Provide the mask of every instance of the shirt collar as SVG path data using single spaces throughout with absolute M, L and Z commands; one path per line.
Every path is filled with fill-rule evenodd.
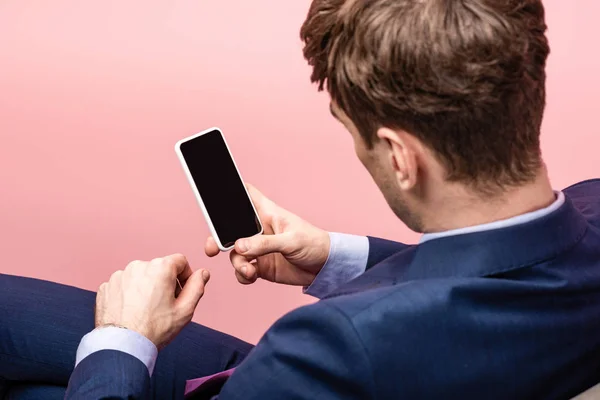
M 564 193 L 559 191 L 560 192 L 555 192 L 556 196 L 556 200 L 552 204 L 547 207 L 531 212 L 503 220 L 496 221 L 489 223 L 462 228 L 441 232 L 424 234 L 420 239 L 419 244 L 440 238 L 487 231 L 509 227 L 527 223 L 546 216 L 559 209 L 565 202 L 565 197 Z

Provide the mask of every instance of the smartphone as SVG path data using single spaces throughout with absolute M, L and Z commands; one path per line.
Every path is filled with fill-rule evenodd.
M 209 227 L 211 235 L 215 240 L 220 250 L 225 251 L 231 250 L 238 239 L 263 234 L 263 227 L 222 132 L 219 128 L 212 128 L 176 142 L 175 150 Z

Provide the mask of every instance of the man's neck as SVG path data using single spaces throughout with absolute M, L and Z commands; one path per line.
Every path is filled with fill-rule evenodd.
M 428 206 L 428 210 L 435 210 L 424 217 L 425 233 L 431 233 L 440 232 L 484 224 L 507 219 L 548 207 L 556 200 L 555 195 L 544 167 L 534 182 L 507 190 L 501 194 L 490 198 L 483 198 L 460 185 L 453 187 Z

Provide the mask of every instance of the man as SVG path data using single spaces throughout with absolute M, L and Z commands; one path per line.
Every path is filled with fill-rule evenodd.
M 24 278 L 4 277 L 0 280 L 2 333 L 0 376 L 12 382 L 13 393 L 52 393 L 49 387 L 14 389 L 17 380 L 64 386 L 75 362 L 66 395 L 70 399 L 106 399 L 181 398 L 184 390 L 196 398 L 245 399 L 415 399 L 419 398 L 562 399 L 571 397 L 600 381 L 600 179 L 580 183 L 562 191 L 552 190 L 541 155 L 539 137 L 545 101 L 545 65 L 549 50 L 545 35 L 544 11 L 540 0 L 314 0 L 301 32 L 305 56 L 313 69 L 312 80 L 331 94 L 331 112 L 351 133 L 358 157 L 371 174 L 395 214 L 413 230 L 425 233 L 417 246 L 325 232 L 281 208 L 251 186 L 250 191 L 266 228 L 266 235 L 240 240 L 230 256 L 238 280 L 247 285 L 259 278 L 302 287 L 323 300 L 291 312 L 273 325 L 255 348 L 189 322 L 209 277 L 202 269 L 193 273 L 184 256 L 174 255 L 148 262 L 134 261 L 100 287 L 96 301 L 95 330 L 92 320 L 93 294 Z M 24 298 L 41 304 L 38 310 L 23 309 Z M 210 238 L 205 251 L 212 257 L 219 252 Z M 183 283 L 183 290 L 175 297 L 177 279 Z M 199 381 L 184 381 L 218 373 Z

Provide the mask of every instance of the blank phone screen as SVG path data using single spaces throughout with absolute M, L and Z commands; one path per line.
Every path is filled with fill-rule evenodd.
M 220 131 L 215 130 L 180 144 L 180 149 L 194 182 L 221 243 L 225 247 L 230 247 L 240 238 L 248 237 L 258 234 L 261 230 L 260 222 L 253 208 L 243 183 Z

